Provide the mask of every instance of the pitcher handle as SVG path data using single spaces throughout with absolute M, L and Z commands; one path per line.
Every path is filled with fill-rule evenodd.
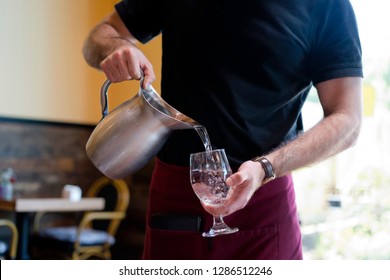
M 101 88 L 101 92 L 100 95 L 101 100 L 102 118 L 104 118 L 108 113 L 108 89 L 111 83 L 111 81 L 107 79 L 103 84 Z M 141 68 L 140 74 L 141 72 L 140 84 L 140 88 L 142 88 L 142 86 L 144 78 L 144 74 Z
M 108 89 L 111 83 L 111 81 L 107 79 L 103 84 L 101 90 L 100 99 L 101 97 L 102 118 L 104 118 L 108 113 Z

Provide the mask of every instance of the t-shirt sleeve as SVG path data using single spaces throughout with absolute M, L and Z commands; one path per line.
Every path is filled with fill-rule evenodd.
M 123 0 L 116 4 L 115 8 L 120 17 L 132 35 L 138 40 L 143 43 L 147 42 L 159 34 L 160 34 L 162 27 L 162 16 L 163 10 L 162 10 L 164 1 L 158 0 Z
M 324 81 L 337 78 L 352 76 L 363 77 L 362 62 L 362 53 L 357 24 L 354 12 L 349 0 L 330 0 L 322 2 L 330 7 L 321 7 L 318 11 L 313 25 L 312 34 L 313 39 L 312 44 L 309 67 L 312 78 L 314 84 Z

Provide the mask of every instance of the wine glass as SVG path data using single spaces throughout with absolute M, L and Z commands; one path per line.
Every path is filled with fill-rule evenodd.
M 196 195 L 204 204 L 216 206 L 225 204 L 224 203 L 229 199 L 232 194 L 230 187 L 226 185 L 225 181 L 232 173 L 226 154 L 224 149 L 218 149 L 214 150 L 207 150 L 203 152 L 190 154 L 190 178 L 192 187 Z M 209 231 L 202 234 L 205 237 L 212 237 L 223 234 L 230 234 L 238 231 L 238 228 L 231 228 L 225 224 L 222 215 L 213 215 L 213 225 Z

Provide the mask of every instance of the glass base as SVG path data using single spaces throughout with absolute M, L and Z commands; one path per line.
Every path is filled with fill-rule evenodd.
M 226 227 L 225 228 L 215 229 L 211 228 L 208 232 L 203 232 L 202 235 L 204 237 L 214 237 L 220 235 L 235 233 L 236 232 L 240 230 L 238 228 L 234 228 Z

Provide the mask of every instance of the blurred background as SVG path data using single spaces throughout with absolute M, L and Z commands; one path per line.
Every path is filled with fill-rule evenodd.
M 105 79 L 102 73 L 86 65 L 81 52 L 83 42 L 92 27 L 114 8 L 115 0 L 18 0 L 0 0 L 0 161 L 0 170 L 12 167 L 16 176 L 16 188 L 43 189 L 56 192 L 66 183 L 78 184 L 85 190 L 100 175 L 85 157 L 84 145 L 90 133 L 101 117 L 100 100 L 100 88 Z M 355 147 L 320 164 L 294 172 L 298 206 L 303 231 L 304 258 L 309 259 L 390 259 L 390 137 L 390 34 L 387 29 L 390 23 L 388 15 L 390 4 L 389 0 L 351 0 L 356 12 L 362 42 L 364 62 L 364 118 L 360 139 Z M 143 240 L 143 223 L 148 184 L 153 161 L 142 170 L 125 180 L 131 185 L 132 196 L 127 219 L 121 226 L 118 236 L 119 243 L 112 258 L 139 258 Z M 138 88 L 137 81 L 112 85 L 109 91 L 110 108 L 114 108 L 137 92 Z M 306 130 L 314 124 L 323 116 L 314 89 L 304 108 L 303 116 Z M 140 46 L 153 63 L 157 74 L 159 74 L 161 53 L 161 38 L 157 37 L 145 46 Z M 153 86 L 159 91 L 159 75 Z
M 0 93 L 0 116 L 5 116 L 86 124 L 95 124 L 101 119 L 99 92 L 101 86 L 105 79 L 103 74 L 91 68 L 85 63 L 81 52 L 84 40 L 91 28 L 113 9 L 113 5 L 119 1 L 111 0 L 80 0 L 23 0 L 19 1 L 7 0 L 0 0 L 0 34 L 1 38 L 0 69 L 1 88 Z M 110 104 L 113 108 L 137 92 L 138 83 L 131 83 L 111 86 Z M 154 63 L 154 67 L 159 74 L 161 52 L 159 37 L 142 49 Z M 159 90 L 159 82 L 154 86 Z
M 0 133 L 0 172 L 13 168 L 15 180 L 13 188 L 15 194 L 32 195 L 39 193 L 45 196 L 59 196 L 64 185 L 69 184 L 81 186 L 84 195 L 95 180 L 103 175 L 91 163 L 85 152 L 85 145 L 92 131 L 101 118 L 100 90 L 105 78 L 103 73 L 88 66 L 82 55 L 83 42 L 91 29 L 105 16 L 113 11 L 116 0 L 19 0 L 0 0 Z M 139 259 L 142 251 L 144 230 L 144 219 L 149 180 L 153 165 L 153 161 L 140 171 L 124 179 L 130 187 L 131 199 L 126 219 L 121 223 L 116 237 L 117 241 L 112 250 L 112 259 Z M 138 93 L 139 83 L 135 81 L 111 85 L 109 91 L 109 104 L 110 110 Z M 139 46 L 153 62 L 157 75 L 157 81 L 153 86 L 159 91 L 161 47 L 161 40 L 159 36 L 146 46 Z M 64 218 L 60 215 L 51 217 L 52 225 L 61 225 L 69 223 L 73 217 Z M 0 210 L 0 217 L 15 220 L 15 212 Z M 7 234 L 0 230 L 0 239 Z
M 363 50 L 364 80 L 363 96 L 364 110 L 363 124 L 360 137 L 356 146 L 318 165 L 299 170 L 294 173 L 295 178 L 298 204 L 302 227 L 304 251 L 304 259 L 390 259 L 390 103 L 390 33 L 386 30 L 390 22 L 388 15 L 390 2 L 383 0 L 351 0 L 357 17 Z M 315 92 L 313 92 L 305 106 L 303 114 L 306 129 L 315 124 L 321 117 L 321 113 Z

